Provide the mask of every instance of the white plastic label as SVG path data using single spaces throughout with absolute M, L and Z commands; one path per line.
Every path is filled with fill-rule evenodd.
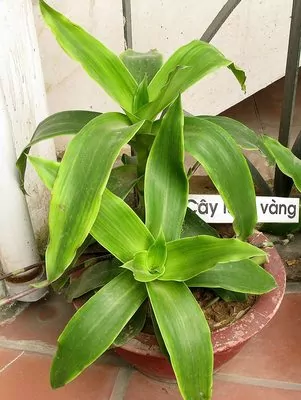
M 257 196 L 256 199 L 258 222 L 290 223 L 299 223 L 299 198 L 290 198 L 261 196 Z M 220 195 L 205 195 L 189 194 L 188 207 L 199 215 L 205 222 L 222 223 L 229 223 L 233 222 L 233 218 L 227 209 Z

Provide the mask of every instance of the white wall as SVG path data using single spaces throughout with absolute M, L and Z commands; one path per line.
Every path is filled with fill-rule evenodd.
M 2 111 L 7 113 L 9 131 L 6 135 L 11 135 L 13 146 L 11 160 L 13 169 L 14 162 L 13 158 L 21 152 L 30 139 L 38 123 L 48 115 L 46 96 L 34 23 L 31 0 L 2 0 L 0 4 L 0 28 L 1 32 L 0 41 L 1 48 L 0 55 L 0 84 L 4 99 L 5 105 Z M 29 165 L 26 177 L 26 189 L 29 194 L 26 198 L 29 208 L 32 224 L 41 248 L 47 238 L 47 221 L 49 193 L 35 173 Z M 55 158 L 54 144 L 50 141 L 41 143 L 35 146 L 33 153 L 42 157 Z M 18 218 L 19 232 L 24 232 L 22 218 Z M 10 183 L 21 197 L 16 178 L 15 182 Z M 16 211 L 12 210 L 11 222 L 11 229 L 13 229 L 13 221 Z M 7 193 L 1 204 L 10 203 Z M 20 241 L 31 240 L 24 235 Z M 7 234 L 15 235 L 9 229 L 8 222 Z M 11 207 L 15 200 L 12 194 Z M 16 246 L 15 251 L 18 257 L 18 247 Z M 3 130 L 0 134 L 4 140 Z M 13 176 L 17 171 L 12 171 Z M 12 165 L 6 165 L 8 169 Z
M 184 95 L 184 105 L 187 110 L 196 114 L 218 114 L 284 75 L 292 0 L 243 0 L 236 9 L 212 41 L 226 56 L 234 61 L 246 71 L 248 77 L 247 84 L 247 95 L 243 94 L 232 75 L 225 69 L 205 79 Z M 158 48 L 167 57 L 179 46 L 200 37 L 217 13 L 227 0 L 216 0 L 209 2 L 205 0 L 132 0 L 133 38 L 134 48 L 139 51 L 146 51 L 152 48 Z M 68 59 L 43 23 L 36 6 L 36 21 L 50 113 L 66 109 L 75 109 L 79 108 L 105 111 L 118 109 L 102 90 L 82 71 L 78 64 Z M 119 54 L 123 49 L 123 24 L 121 0 L 108 1 L 100 0 L 48 0 L 49 4 L 56 7 L 70 18 L 81 25 Z M 57 146 L 61 151 L 66 140 L 58 140 Z

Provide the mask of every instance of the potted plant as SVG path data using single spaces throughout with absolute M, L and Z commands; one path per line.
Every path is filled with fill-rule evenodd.
M 123 61 L 94 38 L 43 2 L 39 2 L 45 20 L 66 52 L 83 66 L 91 77 L 97 81 L 121 106 L 123 113 L 100 113 L 85 111 L 66 111 L 49 117 L 39 125 L 31 141 L 18 160 L 22 183 L 30 146 L 38 142 L 62 134 L 74 135 L 60 163 L 29 156 L 30 161 L 52 194 L 49 216 L 49 242 L 46 253 L 46 269 L 48 282 L 62 288 L 69 279 L 69 274 L 80 254 L 93 241 L 100 243 L 112 256 L 103 261 L 89 261 L 93 266 L 84 270 L 69 294 L 73 298 L 92 289 L 97 290 L 71 319 L 58 340 L 58 348 L 51 370 L 51 385 L 56 388 L 68 383 L 113 345 L 120 344 L 138 333 L 144 325 L 146 314 L 145 304 L 149 305 L 156 335 L 163 351 L 167 352 L 183 399 L 210 399 L 212 390 L 213 354 L 211 335 L 205 316 L 189 287 L 212 287 L 224 298 L 244 296 L 248 293 L 259 295 L 275 290 L 279 293 L 269 298 L 269 316 L 273 315 L 278 307 L 284 290 L 283 270 L 274 272 L 270 264 L 261 267 L 268 257 L 253 237 L 254 246 L 246 241 L 253 233 L 256 222 L 255 192 L 250 172 L 242 152 L 243 148 L 259 148 L 267 158 L 273 161 L 301 187 L 298 177 L 300 164 L 289 151 L 270 138 L 260 137 L 236 121 L 221 118 L 184 116 L 180 95 L 190 86 L 209 73 L 221 67 L 229 67 L 244 89 L 245 74 L 211 45 L 196 40 L 180 48 L 161 66 L 160 56 L 154 51 L 146 56 L 126 52 L 122 57 Z M 184 150 L 191 153 L 206 170 L 233 216 L 236 238 L 224 239 L 187 208 L 189 178 L 196 167 L 186 172 L 184 165 Z M 123 157 L 124 165 L 114 169 L 114 163 L 121 149 L 127 142 L 135 149 L 135 157 Z M 132 208 L 124 199 L 134 188 L 135 202 Z M 275 277 L 281 287 L 276 289 Z

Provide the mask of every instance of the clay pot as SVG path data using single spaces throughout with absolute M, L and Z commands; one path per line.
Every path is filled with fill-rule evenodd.
M 240 319 L 228 326 L 220 329 L 213 332 L 212 338 L 214 353 L 214 367 L 215 371 L 221 367 L 226 362 L 234 357 L 247 342 L 251 338 L 261 331 L 269 322 L 278 310 L 285 292 L 285 285 L 286 277 L 284 265 L 276 249 L 266 249 L 269 256 L 269 262 L 265 265 L 265 269 L 273 275 L 278 285 L 278 287 L 272 291 L 259 297 L 253 307 Z M 170 364 L 160 351 L 158 344 L 154 335 L 141 333 L 121 347 L 115 349 L 116 353 L 140 371 L 149 376 L 162 380 L 176 380 Z M 268 240 L 263 234 L 258 232 L 254 235 L 250 241 L 252 244 L 257 245 Z

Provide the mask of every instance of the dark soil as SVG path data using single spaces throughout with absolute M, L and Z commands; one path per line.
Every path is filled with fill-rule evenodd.
M 193 293 L 204 313 L 211 331 L 213 331 L 229 325 L 239 319 L 252 307 L 256 300 L 256 295 L 249 295 L 247 301 L 243 302 L 234 301 L 232 302 L 226 302 L 218 297 L 214 292 L 209 289 L 198 289 Z

